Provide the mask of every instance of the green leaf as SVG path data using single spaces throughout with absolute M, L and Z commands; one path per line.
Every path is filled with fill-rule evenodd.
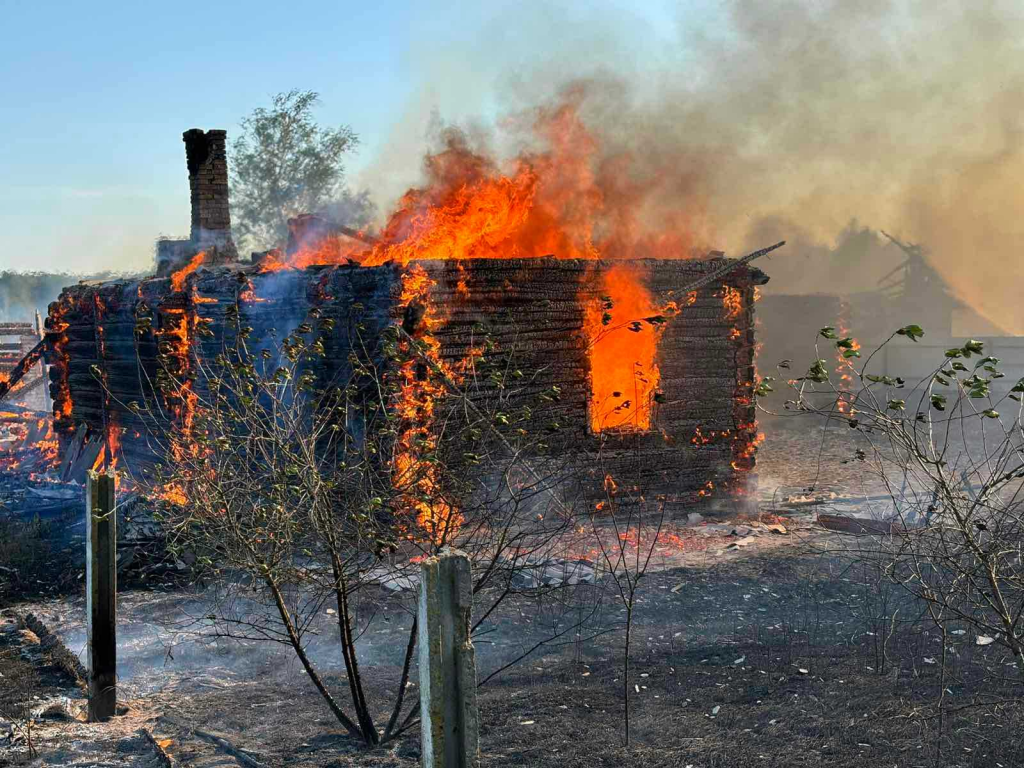
M 839 338 L 835 332 L 835 328 L 831 326 L 827 326 L 819 330 L 819 335 L 827 339 L 833 340 Z
M 807 378 L 816 383 L 823 383 L 828 381 L 828 372 L 825 366 L 827 362 L 823 359 L 819 359 L 811 366 L 808 372 Z
M 982 354 L 984 347 L 984 343 L 977 340 L 971 339 L 966 342 L 962 348 L 962 350 L 964 357 L 969 357 L 973 354 Z
M 987 397 L 990 392 L 988 380 L 982 378 L 976 375 L 973 375 L 963 381 L 963 385 L 969 390 L 969 397 L 977 399 Z
M 770 383 L 775 378 L 766 376 L 759 381 L 754 389 L 755 396 L 759 397 L 763 397 L 774 390 Z
M 915 342 L 924 335 L 923 329 L 918 325 L 912 324 L 899 329 L 896 333 L 899 335 L 907 336 L 911 340 Z
M 968 370 L 966 366 L 958 361 L 956 361 L 951 366 L 954 371 L 958 371 L 965 372 Z
M 861 354 L 859 350 L 852 349 L 848 349 L 843 351 L 842 355 L 844 359 L 856 358 L 860 358 Z
M 905 410 L 905 400 L 899 399 L 889 399 L 887 408 L 891 410 Z
M 850 337 L 846 337 L 836 341 L 835 346 L 839 349 L 852 349 L 854 346 L 854 340 Z
M 999 364 L 1000 358 L 992 356 L 986 356 L 977 361 L 975 365 L 975 369 L 984 365 L 990 365 L 994 366 Z
M 959 358 L 964 354 L 962 349 L 958 348 L 952 348 L 945 351 L 945 357 L 950 358 Z
M 947 399 L 945 395 L 937 394 L 933 394 L 931 397 L 931 403 L 934 408 L 939 411 L 944 411 L 946 405 Z
M 999 416 L 998 412 L 993 409 L 988 409 L 984 411 L 983 410 L 982 415 L 988 418 L 997 419 Z

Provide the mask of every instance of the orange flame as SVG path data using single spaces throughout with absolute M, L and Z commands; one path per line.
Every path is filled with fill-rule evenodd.
M 106 466 L 110 469 L 115 468 L 117 464 L 121 447 L 121 439 L 122 429 L 114 425 L 110 425 L 107 429 L 106 436 L 106 444 L 108 461 Z
M 688 258 L 693 251 L 694 238 L 686 216 L 651 215 L 662 199 L 657 178 L 642 185 L 631 181 L 634 158 L 623 155 L 611 160 L 601 157 L 600 146 L 578 114 L 585 93 L 578 89 L 568 92 L 562 105 L 536 112 L 532 126 L 548 151 L 525 153 L 504 165 L 471 149 L 465 138 L 450 131 L 444 149 L 425 158 L 426 185 L 407 191 L 371 247 L 352 239 L 327 238 L 288 255 L 272 251 L 263 262 L 263 270 L 298 269 L 317 264 L 340 264 L 351 261 L 365 265 L 404 264 L 419 260 L 456 260 L 472 258 L 522 258 L 548 255 L 568 259 Z M 593 387 L 590 419 L 592 430 L 648 431 L 652 423 L 652 400 L 660 380 L 655 358 L 659 329 L 645 325 L 641 319 L 659 313 L 637 274 L 615 268 L 604 275 L 602 290 L 612 298 L 616 322 L 624 327 L 612 329 L 601 323 L 603 308 L 587 319 Z M 456 296 L 467 294 L 465 280 L 458 280 Z M 696 302 L 696 291 L 687 294 L 687 303 Z
M 205 260 L 206 255 L 205 252 L 199 252 L 190 260 L 188 264 L 175 272 L 171 276 L 171 287 L 174 292 L 180 292 L 184 290 L 187 277 L 198 269 L 198 268 Z
M 91 471 L 98 471 L 104 465 L 106 454 L 106 446 L 102 445 L 91 467 Z
M 651 427 L 654 396 L 660 381 L 660 372 L 655 359 L 660 332 L 658 326 L 643 320 L 659 314 L 650 294 L 637 278 L 635 271 L 621 264 L 610 269 L 602 276 L 603 301 L 591 303 L 584 326 L 590 340 L 591 388 L 590 424 L 594 433 L 609 429 L 645 431 Z
M 739 317 L 742 310 L 742 298 L 739 290 L 730 286 L 725 286 L 723 293 L 723 304 L 726 310 L 726 319 L 731 320 Z
M 841 413 L 852 416 L 854 412 L 850 399 L 849 391 L 854 383 L 854 359 L 843 356 L 844 349 L 836 348 L 837 371 L 839 378 L 839 392 L 837 396 L 837 408 Z M 845 323 L 845 319 L 841 316 L 837 321 L 839 335 L 844 338 L 848 336 L 849 330 Z M 851 351 L 857 351 L 861 350 L 861 345 L 857 339 L 851 338 Z
M 680 213 L 678 205 L 665 206 L 671 174 L 646 174 L 643 184 L 635 181 L 641 159 L 624 153 L 611 158 L 603 157 L 601 145 L 579 115 L 586 89 L 578 88 L 567 91 L 560 104 L 543 108 L 513 122 L 532 130 L 545 151 L 525 151 L 505 164 L 474 150 L 465 136 L 455 131 L 445 132 L 443 149 L 425 157 L 426 185 L 406 192 L 371 247 L 347 237 L 328 238 L 289 255 L 273 252 L 266 258 L 264 269 L 301 268 L 316 264 L 342 264 L 350 260 L 370 265 L 428 259 L 521 258 L 552 255 L 558 258 L 608 259 L 655 258 L 688 258 L 697 244 L 690 215 Z
M 187 502 L 187 498 L 183 490 L 180 485 L 173 483 L 168 483 L 159 491 L 158 496 L 165 501 L 180 506 L 184 506 Z
M 51 367 L 57 373 L 53 404 L 55 420 L 54 426 L 56 430 L 64 434 L 69 434 L 75 430 L 72 418 L 73 406 L 69 383 L 69 358 L 67 347 L 69 340 L 67 333 L 69 325 L 65 317 L 71 307 L 67 297 L 63 297 L 53 305 L 50 313 L 48 334 L 54 337 L 52 346 L 53 360 Z
M 439 323 L 437 304 L 426 299 L 426 295 L 434 283 L 422 267 L 415 265 L 402 276 L 402 292 L 399 306 L 406 307 L 415 300 L 426 308 L 420 327 L 413 331 L 422 343 L 421 352 L 431 364 L 424 375 L 419 371 L 423 363 L 411 354 L 412 347 L 405 338 L 401 344 L 403 351 L 410 355 L 398 371 L 400 385 L 396 410 L 402 421 L 392 470 L 397 485 L 402 491 L 403 503 L 416 512 L 418 531 L 409 536 L 415 540 L 425 532 L 431 543 L 438 546 L 451 541 L 457 534 L 463 522 L 463 516 L 443 496 L 437 465 L 422 458 L 437 449 L 437 441 L 433 421 L 436 405 L 445 396 L 445 387 L 431 368 L 441 370 L 448 378 L 458 381 L 461 375 L 446 366 L 440 355 L 440 343 L 432 333 Z
M 170 309 L 166 311 L 171 315 L 180 315 L 178 321 L 157 333 L 167 339 L 170 349 L 169 355 L 176 364 L 175 377 L 177 381 L 166 395 L 169 407 L 177 422 L 178 431 L 171 443 L 172 454 L 179 460 L 185 456 L 187 451 L 194 452 L 195 446 L 191 438 L 198 396 L 193 389 L 193 384 L 189 376 L 191 369 L 191 357 L 192 317 L 182 309 Z

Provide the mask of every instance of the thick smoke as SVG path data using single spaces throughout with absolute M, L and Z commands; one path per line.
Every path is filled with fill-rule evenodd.
M 551 8 L 497 19 L 478 43 L 467 43 L 463 79 L 448 55 L 437 67 L 423 66 L 437 99 L 414 110 L 388 146 L 387 159 L 368 168 L 361 181 L 379 192 L 383 211 L 400 192 L 398 168 L 416 169 L 429 137 L 428 107 L 458 106 L 452 117 L 462 124 L 475 106 L 482 117 L 470 130 L 506 156 L 544 143 L 529 130 L 543 113 L 577 98 L 579 115 L 599 146 L 594 165 L 605 173 L 618 167 L 621 193 L 654 185 L 638 224 L 651 228 L 686 225 L 695 247 L 716 247 L 735 255 L 784 236 L 792 245 L 768 267 L 778 292 L 848 292 L 868 289 L 901 258 L 864 228 L 882 229 L 927 247 L 933 263 L 959 296 L 1005 330 L 1024 335 L 1024 305 L 1019 300 L 1024 234 L 1021 131 L 1024 88 L 1024 7 L 1015 2 L 922 2 L 810 0 L 776 3 L 735 0 L 710 17 L 681 9 L 672 31 L 647 29 L 633 17 L 602 13 L 588 19 L 560 17 Z M 513 51 L 500 32 L 533 28 L 533 59 Z M 483 96 L 481 72 L 493 72 L 494 90 Z

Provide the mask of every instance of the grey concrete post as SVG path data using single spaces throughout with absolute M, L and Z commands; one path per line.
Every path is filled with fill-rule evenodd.
M 106 721 L 115 714 L 116 700 L 116 540 L 115 475 L 90 471 L 87 476 L 86 499 L 87 524 L 86 529 L 86 563 L 88 675 L 88 721 L 93 722 Z
M 475 651 L 470 638 L 473 591 L 470 562 L 466 555 L 456 550 L 445 550 L 437 556 L 423 561 L 421 567 L 418 632 L 421 709 L 421 765 L 425 768 L 476 768 L 479 764 L 479 720 L 476 696 Z

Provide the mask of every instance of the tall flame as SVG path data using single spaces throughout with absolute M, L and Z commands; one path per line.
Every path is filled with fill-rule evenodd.
M 854 376 L 856 371 L 853 357 L 847 357 L 842 348 L 837 348 L 835 357 L 837 362 L 836 370 L 839 380 L 837 399 L 837 408 L 841 413 L 851 416 L 856 412 L 850 401 L 851 397 L 850 392 L 854 384 Z M 849 332 L 843 312 L 837 321 L 839 335 L 844 338 L 848 337 Z M 850 338 L 850 352 L 858 352 L 861 348 L 861 343 L 855 338 Z
M 615 429 L 630 431 L 647 431 L 651 428 L 653 399 L 660 380 L 660 372 L 655 360 L 659 333 L 658 327 L 643 320 L 658 314 L 653 298 L 638 280 L 636 271 L 619 264 L 603 274 L 601 287 L 604 294 L 601 302 L 590 304 L 584 326 L 590 339 L 591 387 L 590 425 L 594 432 Z
M 425 158 L 426 185 L 406 192 L 372 247 L 355 241 L 328 240 L 285 257 L 279 254 L 263 263 L 263 269 L 300 268 L 314 264 L 354 261 L 366 265 L 477 258 L 519 258 L 551 255 L 558 258 L 619 260 L 640 257 L 687 258 L 695 244 L 682 216 L 650 226 L 643 212 L 657 188 L 630 183 L 631 158 L 601 159 L 597 140 L 585 127 L 577 111 L 581 94 L 571 92 L 563 105 L 539 113 L 532 130 L 548 146 L 547 152 L 523 153 L 505 165 L 472 150 L 461 133 L 449 132 L 442 150 Z M 605 309 L 588 310 L 586 321 L 593 391 L 590 419 L 592 430 L 648 431 L 652 420 L 651 402 L 660 378 L 655 358 L 659 330 L 641 321 L 659 311 L 636 271 L 614 268 L 601 277 L 601 289 L 614 307 L 612 328 L 601 322 Z M 466 295 L 464 280 L 455 295 Z
M 404 274 L 400 306 L 407 307 L 416 301 L 426 308 L 418 331 L 413 331 L 422 345 L 418 348 L 429 364 L 428 370 L 422 371 L 423 363 L 413 352 L 412 346 L 405 338 L 401 342 L 402 349 L 409 356 L 399 369 L 399 394 L 395 406 L 401 421 L 393 468 L 394 483 L 401 491 L 401 502 L 416 513 L 419 531 L 427 534 L 431 543 L 438 547 L 452 540 L 463 522 L 462 515 L 444 498 L 437 465 L 423 458 L 437 449 L 437 437 L 434 431 L 434 416 L 436 407 L 445 394 L 445 385 L 430 368 L 438 369 L 451 379 L 459 375 L 446 367 L 440 355 L 441 343 L 431 332 L 441 323 L 435 303 L 428 301 L 426 294 L 434 283 L 422 267 L 415 265 Z
M 171 443 L 171 451 L 176 458 L 181 459 L 187 451 L 194 450 L 192 431 L 198 397 L 193 389 L 193 383 L 190 377 L 191 367 L 192 319 L 189 313 L 181 309 L 169 309 L 168 314 L 176 320 L 158 333 L 169 343 L 168 359 L 176 370 L 172 371 L 175 381 L 165 394 L 169 407 L 177 422 L 177 432 Z
M 443 149 L 425 157 L 425 185 L 406 192 L 372 246 L 339 237 L 285 256 L 277 253 L 264 264 L 264 269 L 301 268 L 315 264 L 346 263 L 349 259 L 368 265 L 428 259 L 521 258 L 551 255 L 562 259 L 689 258 L 697 243 L 684 214 L 651 216 L 648 209 L 662 202 L 658 183 L 638 184 L 630 179 L 635 159 L 625 154 L 611 159 L 601 156 L 601 148 L 578 114 L 583 93 L 571 92 L 559 107 L 537 111 L 532 127 L 534 135 L 549 148 L 544 152 L 524 152 L 504 164 L 472 149 L 464 135 L 456 131 L 445 132 Z

